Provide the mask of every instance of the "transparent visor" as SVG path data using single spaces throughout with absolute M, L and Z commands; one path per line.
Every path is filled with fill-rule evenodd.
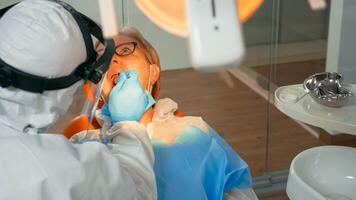
M 104 103 L 102 95 L 105 83 L 105 79 L 103 79 L 97 84 L 87 82 L 85 83 L 77 89 L 73 96 L 73 101 L 64 115 L 60 116 L 58 120 L 51 126 L 49 128 L 48 132 L 53 133 L 59 133 L 64 135 L 68 138 L 77 133 L 84 131 L 100 128 L 100 126 L 95 119 L 95 112 L 102 107 Z
M 107 102 L 108 96 L 113 86 L 113 81 L 108 78 L 108 74 L 113 74 L 112 69 L 110 72 L 110 61 L 103 65 L 109 65 L 109 69 L 103 76 L 101 80 L 97 85 L 89 81 L 84 82 L 83 86 L 79 87 L 74 96 L 73 101 L 68 110 L 64 115 L 59 118 L 55 124 L 50 127 L 49 131 L 55 133 L 60 133 L 64 135 L 68 138 L 79 132 L 91 130 L 100 128 L 100 125 L 95 118 L 96 111 L 102 108 L 103 105 Z M 97 42 L 96 50 L 100 57 L 104 51 L 104 46 Z
M 93 120 L 95 120 L 95 114 L 97 110 L 101 109 L 101 108 L 106 102 L 106 98 L 104 98 L 103 93 L 103 89 L 106 84 L 105 83 L 106 79 L 104 78 L 96 85 L 89 83 L 90 87 L 88 85 L 84 85 L 84 90 L 86 94 L 87 98 L 87 100 L 83 110 L 85 116 L 89 116 L 88 117 L 89 122 L 85 130 L 89 130 L 95 128 L 94 122 L 95 123 L 97 123 Z M 103 76 L 106 77 L 107 73 Z M 90 88 L 85 88 L 85 87 L 89 87 Z M 85 91 L 88 90 L 90 91 Z
M 84 131 L 92 130 L 102 128 L 96 115 L 101 108 L 107 103 L 110 92 L 114 86 L 116 81 L 119 76 L 119 72 L 118 68 L 111 65 L 108 70 L 103 76 L 102 80 L 98 84 L 94 84 L 88 81 L 84 83 L 83 87 L 80 87 L 77 92 L 74 96 L 74 100 L 68 111 L 65 116 L 61 120 L 64 122 L 58 122 L 63 125 L 56 128 L 58 133 L 58 130 L 62 130 L 62 134 L 69 138 L 75 134 Z

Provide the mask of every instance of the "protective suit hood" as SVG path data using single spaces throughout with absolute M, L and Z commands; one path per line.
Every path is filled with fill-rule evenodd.
M 6 13 L 0 20 L 0 58 L 17 69 L 30 74 L 51 78 L 55 78 L 69 75 L 80 64 L 86 60 L 86 52 L 84 40 L 80 29 L 73 17 L 67 10 L 57 3 L 45 0 L 27 0 L 18 4 Z M 11 87 L 7 88 L 0 88 L 0 123 L 15 129 L 20 132 L 37 133 L 37 130 L 44 129 L 55 122 L 59 116 L 65 113 L 72 102 L 74 94 L 81 82 L 79 82 L 66 89 L 47 91 L 42 94 L 28 92 Z

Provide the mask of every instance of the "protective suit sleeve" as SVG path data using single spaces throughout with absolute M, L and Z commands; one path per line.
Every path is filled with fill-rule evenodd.
M 111 139 L 111 144 L 108 145 L 112 153 L 119 158 L 121 167 L 132 177 L 138 193 L 140 199 L 157 199 L 157 193 L 156 182 L 154 173 L 153 169 L 154 161 L 154 155 L 150 140 L 144 126 L 138 122 L 134 121 L 124 121 L 117 123 L 110 129 L 108 134 Z
M 0 199 L 51 199 L 58 200 L 85 199 L 100 199 L 104 200 L 119 199 L 156 199 L 156 191 L 154 174 L 152 169 L 153 157 L 152 151 L 148 137 L 141 132 L 130 132 L 126 129 L 123 131 L 117 128 L 113 130 L 118 133 L 114 139 L 117 144 L 111 144 L 107 146 L 98 142 L 89 142 L 82 144 L 73 144 L 61 135 L 48 134 L 30 135 L 19 135 L 0 139 Z

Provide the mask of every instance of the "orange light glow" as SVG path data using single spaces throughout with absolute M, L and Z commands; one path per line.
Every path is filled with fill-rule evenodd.
M 187 37 L 187 27 L 185 15 L 185 0 L 176 0 L 172 1 L 162 0 L 135 0 L 136 4 L 143 13 L 154 23 L 161 28 L 175 35 L 183 37 Z M 257 10 L 263 2 L 263 0 L 236 0 L 237 7 L 240 21 L 243 22 L 247 21 Z

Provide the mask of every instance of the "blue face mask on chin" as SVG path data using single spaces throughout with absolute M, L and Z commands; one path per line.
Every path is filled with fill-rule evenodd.
M 129 70 L 120 73 L 119 79 L 117 83 L 110 92 L 108 104 L 104 106 L 102 110 L 102 114 L 110 116 L 113 124 L 122 121 L 139 121 L 142 115 L 151 107 L 156 103 L 154 99 L 149 92 L 142 88 L 138 76 L 138 70 Z

